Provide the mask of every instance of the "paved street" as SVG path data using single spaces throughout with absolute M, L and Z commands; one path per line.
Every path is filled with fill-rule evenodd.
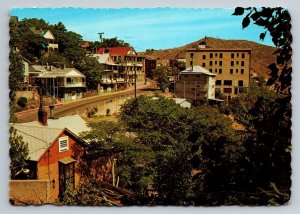
M 85 112 L 86 108 L 90 107 L 99 106 L 97 107 L 102 106 L 106 104 L 107 103 L 113 102 L 114 99 L 123 99 L 129 97 L 127 98 L 134 96 L 134 86 L 129 89 L 112 93 L 104 93 L 98 96 L 96 96 L 85 98 L 78 100 L 67 102 L 60 105 L 55 106 L 55 117 L 60 117 L 70 115 L 79 114 Z M 28 122 L 32 121 L 37 120 L 37 109 L 29 111 L 17 113 L 18 122 Z M 137 95 L 145 94 L 148 93 L 148 89 L 155 88 L 156 84 L 154 81 L 148 81 L 148 84 L 137 87 Z M 49 113 L 49 109 L 47 106 L 46 110 L 48 111 L 48 116 L 50 115 Z

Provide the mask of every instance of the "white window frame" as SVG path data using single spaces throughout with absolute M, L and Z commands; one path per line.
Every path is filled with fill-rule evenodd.
M 63 136 L 65 137 L 60 137 L 59 140 L 59 152 L 62 152 L 70 150 L 69 149 L 68 136 Z M 61 144 L 63 141 L 66 141 L 66 147 L 62 147 Z

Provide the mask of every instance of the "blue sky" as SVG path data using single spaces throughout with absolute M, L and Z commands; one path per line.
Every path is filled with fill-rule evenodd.
M 225 39 L 239 39 L 255 41 L 267 45 L 273 45 L 273 44 L 268 34 L 263 42 L 259 40 L 259 34 L 264 31 L 262 28 L 251 24 L 248 28 L 242 29 L 242 17 L 236 16 L 232 16 L 234 9 L 225 9 L 167 8 L 154 8 L 142 9 L 138 8 L 134 9 L 125 8 L 121 9 L 93 9 L 71 8 L 57 8 L 53 9 L 47 8 L 13 8 L 10 14 L 14 16 L 18 16 L 20 20 L 24 18 L 42 18 L 47 22 L 54 25 L 60 21 L 65 25 L 67 29 L 73 31 L 82 35 L 84 40 L 94 41 L 99 39 L 98 32 L 104 32 L 104 38 L 109 38 L 116 37 L 130 43 L 137 51 L 142 51 L 149 48 L 162 49 L 177 47 L 199 40 L 205 36 L 214 37 Z

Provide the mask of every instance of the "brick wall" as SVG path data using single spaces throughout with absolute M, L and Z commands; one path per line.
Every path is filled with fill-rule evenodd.
M 60 135 L 59 137 L 68 136 L 68 140 L 69 148 L 68 150 L 63 152 L 59 152 L 59 144 L 58 139 L 53 143 L 49 150 L 49 152 L 46 152 L 39 161 L 38 163 L 38 167 L 37 180 L 46 179 L 50 180 L 50 201 L 54 201 L 58 198 L 59 194 L 59 160 L 60 160 L 66 157 L 72 157 L 73 155 L 73 147 L 76 142 L 74 138 L 65 131 L 65 132 Z M 75 173 L 75 186 L 79 181 L 79 175 Z M 49 153 L 49 157 L 48 159 L 48 155 Z
M 11 180 L 10 183 L 10 198 L 11 198 L 17 202 L 27 203 L 32 204 L 39 204 L 48 203 L 50 198 L 50 184 L 49 180 Z

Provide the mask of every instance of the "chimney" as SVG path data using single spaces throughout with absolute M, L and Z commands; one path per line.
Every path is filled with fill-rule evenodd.
M 54 116 L 54 104 L 52 104 L 49 106 L 50 110 L 50 119 L 55 119 Z
M 38 111 L 38 120 L 43 126 L 47 126 L 47 112 L 44 107 L 43 105 L 42 94 L 41 90 L 42 89 L 38 88 L 38 92 L 40 96 L 40 105 Z

